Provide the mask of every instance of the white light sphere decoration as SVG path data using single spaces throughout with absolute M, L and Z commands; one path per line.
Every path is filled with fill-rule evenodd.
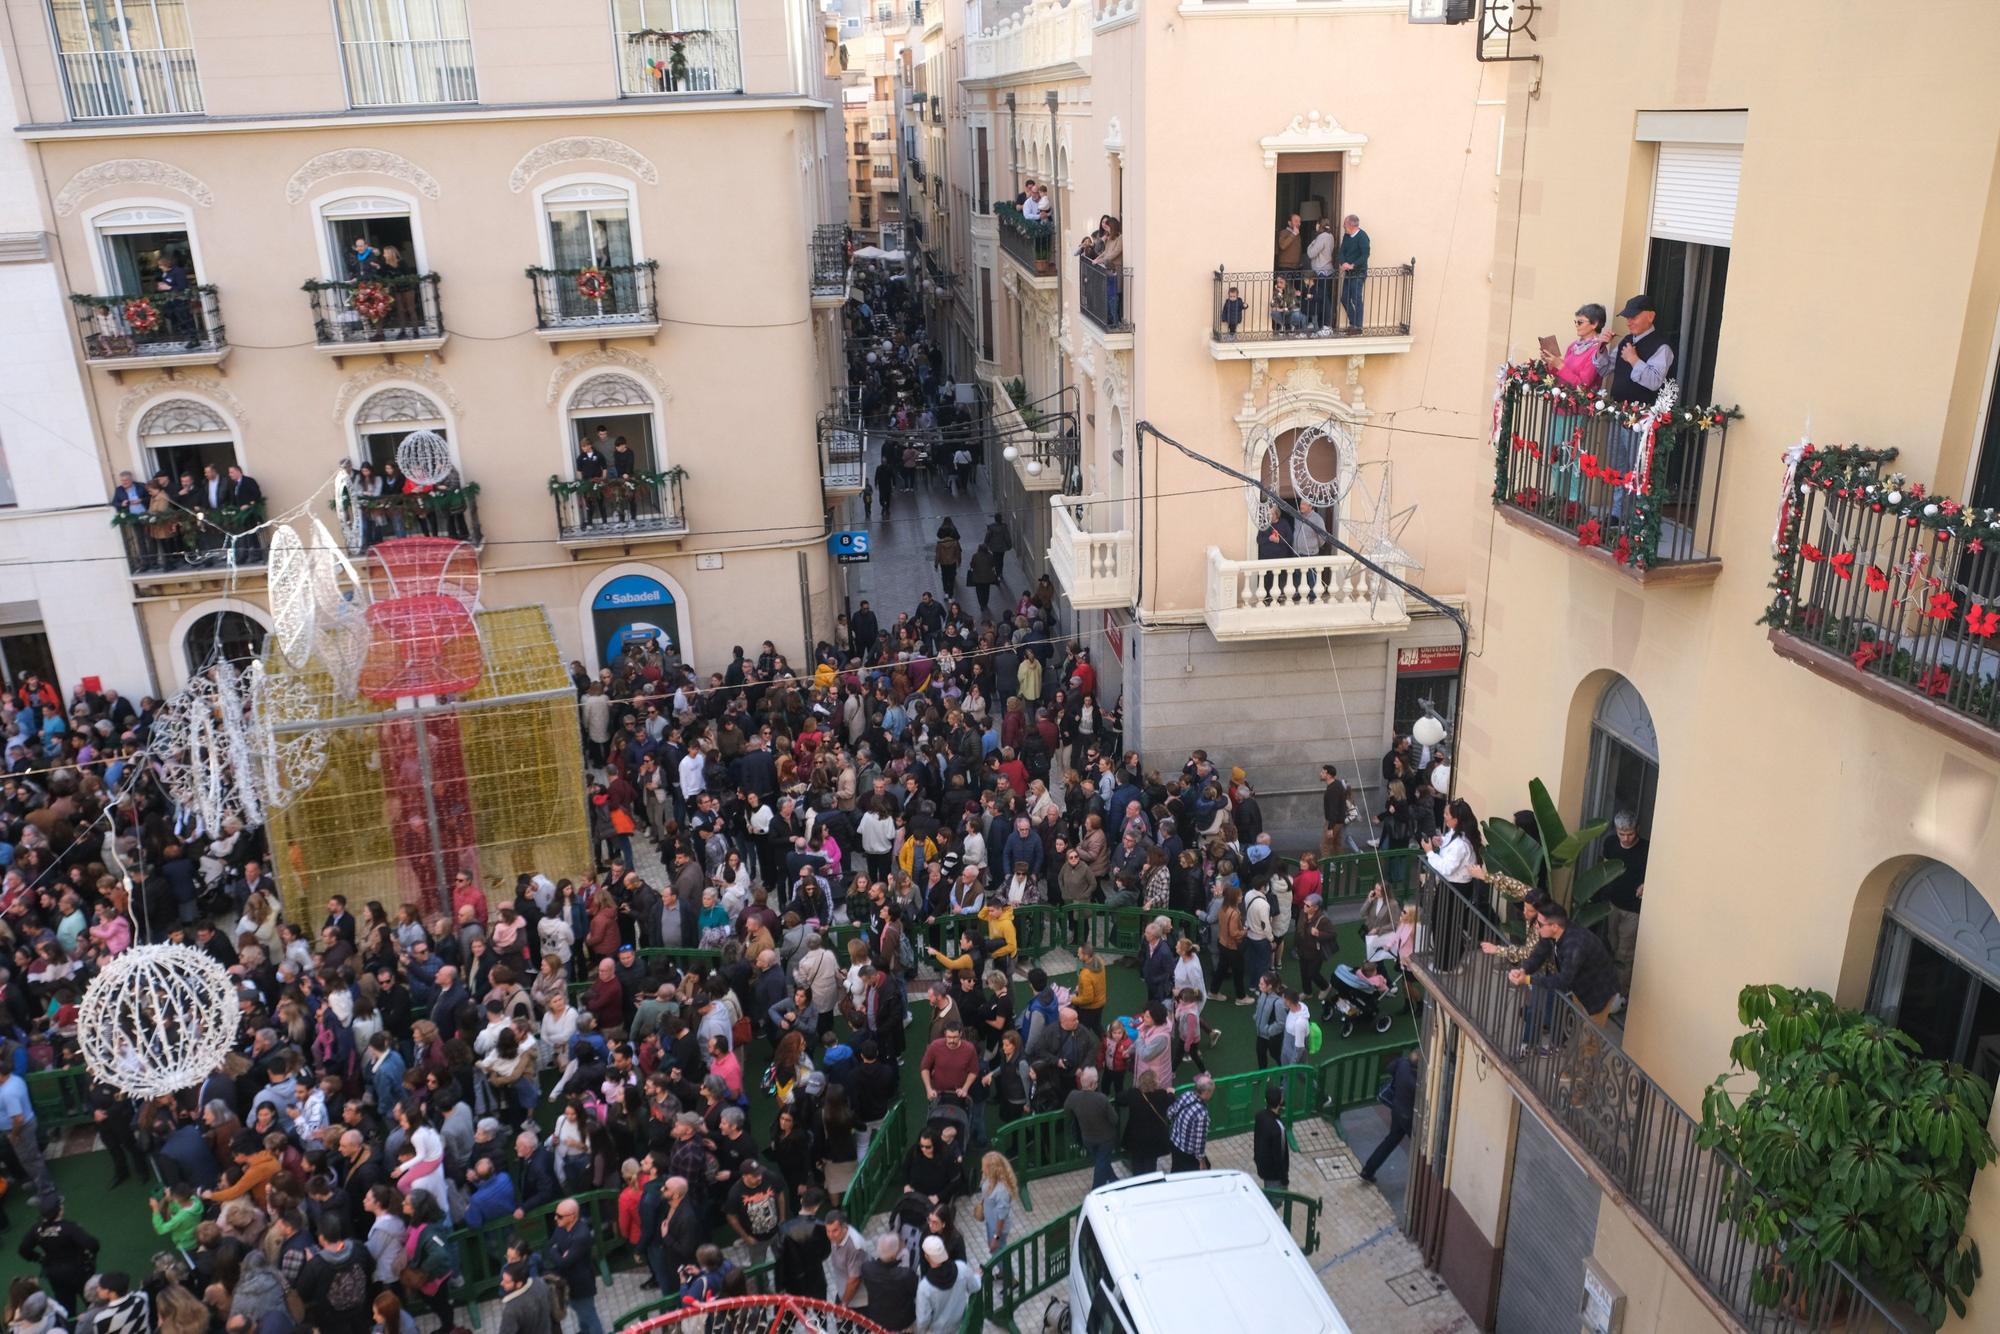
M 115 956 L 83 994 L 78 1019 L 78 1035 L 85 1062 L 94 1077 L 134 1098 L 155 1098 L 195 1086 L 215 1071 L 234 1044 L 239 1021 L 235 988 L 224 966 L 204 952 L 181 944 L 134 946 Z
M 447 479 L 452 467 L 449 446 L 443 437 L 429 430 L 418 430 L 405 436 L 397 447 L 396 462 L 405 477 L 420 486 L 435 486 Z
M 1004 460 L 1010 463 L 1015 461 L 1019 456 L 1019 452 L 1017 448 L 1011 444 L 1004 447 L 1002 451 L 1002 456 Z
M 1025 466 L 1026 473 L 1032 477 L 1040 474 L 1042 470 L 1042 465 L 1039 461 L 1031 460 Z
M 1452 769 L 1449 764 L 1439 764 L 1432 768 L 1430 782 L 1434 790 L 1441 792 L 1450 792 Z
M 1428 715 L 1417 719 L 1412 728 L 1412 737 L 1419 744 L 1426 747 L 1433 747 L 1443 740 L 1445 733 L 1444 725 L 1438 720 Z

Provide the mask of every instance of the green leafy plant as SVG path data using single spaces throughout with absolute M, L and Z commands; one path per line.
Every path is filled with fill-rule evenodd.
M 1587 927 L 1608 914 L 1609 904 L 1595 901 L 1602 889 L 1623 874 L 1624 862 L 1610 857 L 1574 874 L 1564 895 L 1560 873 L 1571 869 L 1589 848 L 1605 835 L 1610 823 L 1600 821 L 1569 832 L 1544 783 L 1538 777 L 1529 783 L 1531 805 L 1540 837 L 1530 837 L 1509 819 L 1490 817 L 1484 827 L 1488 864 L 1530 885 L 1539 884 L 1546 869 L 1551 893 L 1570 907 L 1574 923 Z
M 1732 1157 L 1747 1172 L 1748 1186 L 1728 1193 L 1721 1214 L 1757 1244 L 1780 1247 L 1782 1259 L 1757 1276 L 1753 1295 L 1766 1306 L 1794 1305 L 1818 1288 L 1825 1266 L 1838 1262 L 1874 1290 L 1906 1302 L 1936 1326 L 1952 1311 L 1961 1317 L 1981 1267 L 1978 1249 L 1964 1230 L 1973 1177 L 1996 1153 L 1986 1128 L 1992 1094 L 1987 1083 L 1955 1063 L 1924 1058 L 1915 1040 L 1874 1016 L 1837 1006 L 1825 992 L 1755 984 L 1739 994 L 1739 1019 L 1747 1028 L 1731 1045 L 1731 1065 L 1703 1095 L 1701 1142 Z M 1748 1078 L 1756 1085 L 1741 1093 L 1732 1088 Z

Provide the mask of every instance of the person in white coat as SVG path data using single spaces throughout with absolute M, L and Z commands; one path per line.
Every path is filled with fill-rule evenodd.
M 1423 840 L 1424 855 L 1432 873 L 1449 885 L 1463 890 L 1475 880 L 1472 867 L 1484 865 L 1483 843 L 1476 818 L 1468 802 L 1461 798 L 1453 800 L 1446 809 L 1443 832 Z M 1431 967 L 1446 974 L 1456 967 L 1464 944 L 1466 908 L 1449 890 L 1438 893 L 1428 923 L 1432 936 Z

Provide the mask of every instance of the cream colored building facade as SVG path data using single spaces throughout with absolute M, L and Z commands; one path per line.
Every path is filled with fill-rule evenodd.
M 767 638 L 795 655 L 831 629 L 840 588 L 825 551 L 825 505 L 813 423 L 839 376 L 837 316 L 845 279 L 809 253 L 815 228 L 844 221 L 846 145 L 837 97 L 837 22 L 803 0 L 617 0 L 552 8 L 513 0 L 435 0 L 244 7 L 199 0 L 8 0 L 13 113 L 34 156 L 46 225 L 67 290 L 97 299 L 62 311 L 82 360 L 104 476 L 237 463 L 261 485 L 270 515 L 302 507 L 332 523 L 328 483 L 340 463 L 380 465 L 412 430 L 442 434 L 460 481 L 479 488 L 463 525 L 442 514 L 430 526 L 478 539 L 487 605 L 546 604 L 565 652 L 593 669 L 631 634 L 664 631 L 705 671 Z M 127 551 L 143 634 L 163 687 L 178 683 L 218 633 L 235 648 L 254 644 L 270 623 L 259 550 L 244 543 L 234 574 L 220 550 L 200 562 L 132 537 Z M 629 437 L 643 483 L 602 500 L 553 494 L 576 480 L 581 437 Z M 378 305 L 360 296 L 349 254 L 395 245 L 411 278 Z
M 1303 448 L 1307 491 L 1327 525 L 1454 608 L 1462 604 L 1470 568 L 1462 535 L 1479 511 L 1462 478 L 1484 453 L 1483 329 L 1464 312 L 1487 309 L 1505 73 L 1479 63 L 1460 32 L 1409 23 L 1405 4 L 1034 0 L 1031 4 L 965 4 L 963 34 L 947 29 L 947 59 L 956 58 L 960 107 L 947 132 L 970 217 L 950 246 L 978 373 L 1016 458 L 994 466 L 1033 574 L 1048 573 L 1065 596 L 1110 694 L 1123 693 L 1127 733 L 1149 765 L 1170 770 L 1228 726 L 1230 759 L 1252 773 L 1274 828 L 1292 838 L 1318 828 L 1320 763 L 1373 788 L 1393 730 L 1409 728 L 1425 699 L 1448 716 L 1461 635 L 1451 618 L 1333 552 L 1260 561 L 1258 512 L 1244 486 L 1204 461 L 1263 478 L 1294 496 L 1293 455 Z M 1305 231 L 1355 212 L 1372 246 L 1359 326 L 1330 300 L 1306 328 L 1271 314 L 1277 232 L 1295 210 Z M 1039 246 L 1007 213 L 1028 179 L 1051 186 L 1059 234 Z M 1113 282 L 1075 256 L 1105 214 L 1123 221 L 1123 273 Z M 1247 308 L 1232 330 L 1223 307 L 1233 286 Z M 1033 421 L 1016 412 L 1007 382 L 1019 381 Z M 1155 430 L 1188 447 L 1191 459 L 1152 435 Z
M 899 241 L 904 214 L 904 178 L 899 125 L 898 84 L 916 10 L 911 0 L 858 0 L 848 6 L 850 16 L 859 18 L 858 31 L 852 23 L 844 24 L 846 59 L 841 91 L 849 160 L 847 209 L 849 225 L 870 245 L 882 239 L 886 227 L 892 242 Z
M 1721 1274 L 1729 1249 L 1707 1214 L 1654 1192 L 1672 1122 L 1639 1075 L 1696 1118 L 1705 1086 L 1728 1067 L 1739 988 L 1757 982 L 1816 988 L 1878 1012 L 1992 1081 L 2000 1035 L 2000 732 L 1988 707 L 1993 657 L 1959 617 L 1991 596 L 1994 574 L 1965 530 L 1933 540 L 1929 520 L 2000 506 L 2000 417 L 1993 400 L 2000 319 L 2000 101 L 1986 72 L 2000 46 L 2000 21 L 1988 5 L 1949 3 L 1886 13 L 1785 2 L 1747 6 L 1673 0 L 1644 7 L 1549 3 L 1534 19 L 1533 61 L 1510 66 L 1490 326 L 1476 388 L 1490 394 L 1495 364 L 1531 357 L 1542 334 L 1568 344 L 1573 310 L 1646 292 L 1659 304 L 1688 402 L 1741 406 L 1742 418 L 1705 438 L 1696 485 L 1669 502 L 1664 559 L 1643 573 L 1578 540 L 1579 518 L 1512 473 L 1496 502 L 1494 459 L 1482 451 L 1461 476 L 1461 548 L 1476 633 L 1460 734 L 1458 785 L 1481 816 L 1511 813 L 1539 775 L 1570 822 L 1633 810 L 1651 846 L 1616 1096 L 1537 1093 L 1514 1054 L 1517 1020 L 1492 1025 L 1459 1003 L 1478 958 L 1441 980 L 1418 1151 L 1437 1198 L 1411 1201 L 1439 1268 L 1474 1319 L 1510 1329 L 1530 1310 L 1572 1329 L 1587 1261 L 1623 1302 L 1626 1334 L 1733 1329 L 1775 1319 Z M 1864 490 L 1815 491 L 1790 541 L 1782 520 L 1809 474 L 1787 475 L 1786 451 L 1804 441 L 1900 450 L 1873 485 L 1882 504 L 1910 503 L 1886 473 L 1923 487 L 1937 513 L 1882 522 Z M 1990 1255 L 2000 1243 L 2000 1173 L 1977 1179 L 1968 1232 Z M 1958 602 L 1936 650 L 1918 641 L 1907 588 Z M 1958 1330 L 2000 1328 L 2000 1298 L 1990 1268 Z M 1919 665 L 1896 680 L 1860 646 L 1869 639 L 1911 647 Z M 1795 619 L 1767 627 L 1777 573 Z M 1524 467 L 1522 447 L 1500 440 L 1503 467 Z M 1887 1329 L 1852 1307 L 1847 1328 Z M 1828 74 L 1865 69 L 1865 90 Z

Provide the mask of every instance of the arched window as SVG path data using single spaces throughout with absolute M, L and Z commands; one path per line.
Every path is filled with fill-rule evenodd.
M 219 410 L 202 399 L 168 398 L 151 405 L 139 418 L 136 430 L 142 469 L 149 478 L 164 473 L 175 487 L 185 479 L 200 483 L 205 467 L 213 466 L 219 476 L 226 476 L 229 465 L 240 463 L 232 427 Z
M 449 440 L 449 434 L 443 409 L 425 394 L 407 387 L 390 387 L 378 390 L 362 401 L 354 418 L 355 440 L 354 461 L 358 464 L 367 464 L 379 471 L 384 464 L 395 459 L 397 447 L 406 436 L 418 430 L 427 430 Z
M 1910 871 L 1892 893 L 1879 944 L 1868 1008 L 1916 1039 L 1925 1056 L 1961 1062 L 1990 1082 L 2000 1081 L 2000 920 L 1978 888 L 1949 866 L 1925 860 Z
M 189 674 L 198 673 L 219 656 L 240 668 L 261 656 L 267 631 L 259 621 L 240 611 L 223 610 L 205 614 L 190 625 L 183 638 L 183 648 Z
M 1303 511 L 1315 515 L 1337 539 L 1357 472 L 1357 453 L 1351 432 L 1338 420 L 1330 419 L 1309 425 L 1288 427 L 1269 436 L 1267 442 L 1255 446 L 1254 467 L 1263 484 Z M 1260 542 L 1268 546 L 1267 534 L 1275 523 L 1285 547 L 1299 555 L 1317 555 L 1326 544 L 1319 535 L 1266 502 L 1260 492 L 1248 488 L 1253 527 L 1252 556 Z
M 1649 836 L 1659 773 L 1658 740 L 1649 711 L 1637 688 L 1620 676 L 1607 685 L 1593 717 L 1585 812 L 1585 821 L 1608 820 L 1621 811 L 1630 811 L 1637 819 L 1640 835 Z
M 603 372 L 585 379 L 569 396 L 567 413 L 571 451 L 570 466 L 574 476 L 575 458 L 586 440 L 592 442 L 594 451 L 611 461 L 619 459 L 615 446 L 622 437 L 631 451 L 631 461 L 623 467 L 611 462 L 616 470 L 646 473 L 665 469 L 663 443 L 656 438 L 657 401 L 649 389 L 633 376 L 616 372 Z

